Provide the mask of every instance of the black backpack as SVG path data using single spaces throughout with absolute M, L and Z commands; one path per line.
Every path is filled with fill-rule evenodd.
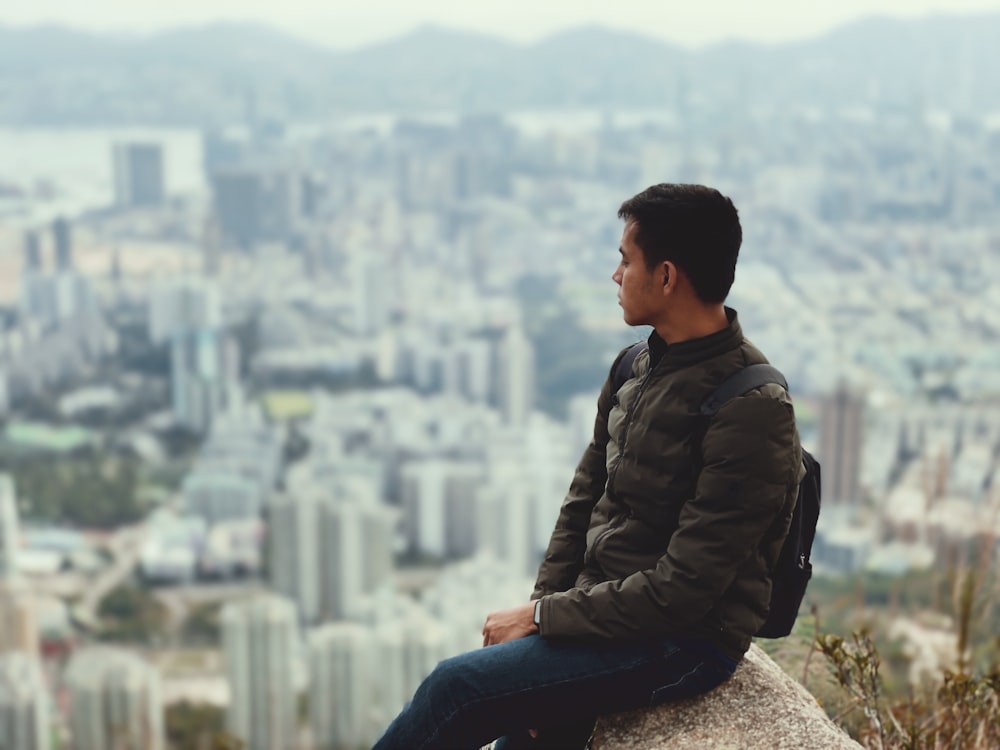
M 768 617 L 756 635 L 765 638 L 781 638 L 790 634 L 800 608 L 812 571 L 810 556 L 820 512 L 820 465 L 812 455 L 803 449 L 802 454 L 805 474 L 799 486 L 798 496 L 788 532 L 772 574 L 772 588 Z M 768 384 L 778 384 L 787 390 L 787 383 L 782 373 L 771 365 L 759 364 L 747 366 L 730 376 L 702 402 L 700 411 L 707 418 L 713 417 L 726 402 Z M 632 346 L 619 361 L 613 373 L 612 384 L 615 394 L 632 375 L 632 366 L 638 354 L 647 349 L 647 342 L 643 341 Z

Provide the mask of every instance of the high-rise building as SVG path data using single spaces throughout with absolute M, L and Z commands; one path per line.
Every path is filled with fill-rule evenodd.
M 364 563 L 365 540 L 362 535 L 363 525 L 363 508 L 353 503 L 334 501 L 322 505 L 319 523 L 322 542 L 320 546 L 320 568 L 328 574 L 323 576 L 323 597 L 325 618 L 334 620 L 349 619 L 357 615 L 365 581 Z
M 0 654 L 11 652 L 22 652 L 30 654 L 39 654 L 39 638 L 34 598 L 24 582 L 20 581 L 0 581 Z
M 222 233 L 228 240 L 245 249 L 252 247 L 261 238 L 260 206 L 262 202 L 262 187 L 260 175 L 256 171 L 233 168 L 228 168 L 212 173 L 211 178 L 214 200 L 214 208 Z
M 386 272 L 386 265 L 379 255 L 368 252 L 354 255 L 352 267 L 353 283 L 355 330 L 359 335 L 370 336 L 380 333 L 389 321 L 395 296 L 393 286 L 395 276 Z
M 118 143 L 113 146 L 113 158 L 115 197 L 115 202 L 118 207 L 154 206 L 163 203 L 165 194 L 163 159 L 163 150 L 161 144 L 151 143 Z
M 458 384 L 460 393 L 469 400 L 478 403 L 485 403 L 489 401 L 490 395 L 490 386 L 492 373 L 491 366 L 491 348 L 489 342 L 482 338 L 468 338 L 459 349 L 458 360 L 455 364 L 458 374 Z
M 39 321 L 45 325 L 70 322 L 94 320 L 97 312 L 97 305 L 88 279 L 74 270 L 69 225 L 65 219 L 58 219 L 52 227 L 55 239 L 56 267 L 53 271 L 43 270 L 40 246 L 37 234 L 31 232 L 25 235 L 25 262 L 20 281 L 19 294 L 19 309 L 23 317 Z
M 42 258 L 40 240 L 37 231 L 30 230 L 25 232 L 24 237 L 24 250 L 25 254 L 24 261 L 24 269 L 29 269 L 37 271 L 41 270 L 42 266 Z
M 202 134 L 202 149 L 203 159 L 202 164 L 205 177 L 210 179 L 214 173 L 218 171 L 239 166 L 244 159 L 249 141 L 245 136 L 240 137 L 222 130 L 205 130 Z
M 319 563 L 320 528 L 319 523 L 320 508 L 326 499 L 313 493 L 276 496 L 270 503 L 269 514 L 268 542 L 270 546 L 270 566 L 271 582 L 275 590 L 296 603 L 302 622 L 317 623 L 321 621 L 323 608 L 321 578 Z M 332 574 L 337 571 L 326 571 Z
M 173 337 L 188 331 L 203 329 L 219 329 L 223 323 L 221 296 L 219 286 L 209 279 L 188 279 L 181 281 L 172 281 L 155 287 L 150 295 L 148 307 L 149 338 L 155 345 L 168 341 Z
M 9 653 L 0 656 L 0 748 L 15 750 L 51 750 L 52 738 L 50 699 L 36 654 Z
M 382 673 L 374 669 L 374 630 L 356 623 L 337 623 L 327 625 L 312 631 L 309 644 L 310 686 L 309 714 L 315 747 L 325 750 L 351 750 L 370 746 L 377 738 L 376 714 L 373 704 L 373 680 L 381 679 Z
M 400 490 L 403 509 L 403 528 L 409 553 L 440 559 L 454 559 L 468 556 L 474 552 L 478 543 L 478 529 L 474 499 L 483 479 L 483 466 L 477 461 L 431 459 L 408 463 L 402 468 Z
M 371 593 L 385 586 L 391 581 L 394 570 L 394 541 L 397 522 L 397 514 L 393 509 L 379 505 L 365 505 L 361 511 L 361 534 L 364 541 L 362 552 L 363 556 L 362 567 L 363 578 L 362 583 L 364 593 Z
M 377 734 L 384 730 L 412 696 L 404 672 L 404 634 L 402 625 L 400 620 L 382 622 L 373 628 L 374 645 L 375 649 L 373 663 L 375 673 L 380 677 L 372 685 L 373 695 L 374 722 Z
M 851 390 L 842 382 L 834 391 L 823 399 L 820 412 L 819 461 L 822 467 L 823 501 L 832 505 L 855 506 L 860 500 L 860 487 L 861 459 L 864 434 L 864 401 L 862 396 Z
M 186 428 L 198 432 L 204 432 L 210 427 L 214 418 L 228 407 L 240 403 L 240 393 L 238 374 L 238 355 L 235 342 L 216 329 L 204 328 L 176 333 L 172 339 L 171 356 L 171 382 L 173 409 L 175 420 Z
M 519 325 L 515 325 L 508 330 L 499 349 L 500 361 L 497 368 L 500 375 L 499 382 L 499 402 L 505 421 L 510 425 L 523 426 L 528 420 L 534 407 L 534 353 L 532 345 Z
M 53 222 L 52 228 L 54 241 L 56 269 L 60 271 L 71 271 L 73 268 L 73 261 L 71 227 L 67 219 L 60 217 Z
M 9 474 L 0 474 L 0 583 L 10 580 L 16 576 L 17 566 L 17 552 L 20 542 L 19 522 L 17 506 L 16 491 L 13 479 Z
M 294 604 L 285 598 L 271 595 L 264 595 L 226 604 L 221 617 L 225 667 L 230 688 L 230 698 L 226 723 L 229 732 L 245 743 L 247 750 L 295 750 L 300 747 L 298 740 L 298 701 L 293 676 L 296 667 L 298 628 Z
M 445 555 L 444 517 L 445 513 L 445 485 L 447 478 L 447 463 L 439 460 L 423 460 L 404 464 L 400 474 L 400 492 L 403 514 L 403 527 L 407 551 L 411 554 L 443 559 Z
M 407 696 L 411 697 L 421 683 L 433 670 L 439 662 L 453 655 L 452 648 L 453 632 L 423 610 L 415 610 L 412 617 L 409 617 L 403 625 L 404 638 L 403 645 L 403 673 Z
M 263 241 L 279 241 L 288 239 L 299 226 L 302 215 L 302 182 L 298 172 L 287 170 L 267 170 L 237 167 L 228 167 L 214 172 L 211 176 L 215 212 L 223 237 L 246 250 Z
M 313 624 L 331 620 L 350 619 L 358 615 L 362 596 L 373 592 L 390 581 L 393 568 L 393 538 L 396 517 L 391 509 L 379 505 L 331 498 L 312 491 L 277 498 L 270 507 L 271 576 L 274 589 L 296 602 L 302 621 Z
M 505 479 L 494 477 L 480 489 L 476 501 L 478 528 L 478 537 L 482 540 L 478 549 L 509 565 L 516 574 L 528 576 L 537 571 L 538 559 L 536 554 L 535 493 L 529 483 L 512 474 Z
M 91 647 L 75 652 L 65 673 L 70 695 L 70 726 L 74 750 L 108 750 L 115 747 L 124 750 L 163 750 L 164 726 L 159 674 L 156 669 L 135 654 L 116 648 Z
M 242 475 L 236 471 L 215 470 L 210 468 L 198 468 L 187 475 L 182 486 L 186 510 L 190 514 L 204 519 L 208 525 L 226 521 L 241 521 L 259 518 L 264 504 L 263 489 L 259 481 L 252 477 Z

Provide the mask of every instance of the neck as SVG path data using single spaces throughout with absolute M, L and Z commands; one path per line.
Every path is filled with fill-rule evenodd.
M 674 344 L 707 336 L 729 327 L 729 321 L 722 303 L 708 305 L 693 305 L 680 315 L 673 316 L 668 320 L 662 321 L 654 326 L 657 333 L 667 344 Z

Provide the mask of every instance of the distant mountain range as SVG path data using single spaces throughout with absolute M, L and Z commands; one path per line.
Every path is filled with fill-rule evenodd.
M 141 38 L 102 36 L 54 26 L 19 29 L 0 27 L 0 122 L 11 124 L 217 124 L 242 119 L 251 100 L 259 113 L 282 118 L 328 118 L 349 111 L 496 111 L 531 108 L 699 108 L 724 112 L 733 108 L 844 107 L 863 105 L 906 109 L 938 107 L 965 112 L 1000 111 L 1000 14 L 974 16 L 940 16 L 912 21 L 872 18 L 806 41 L 776 45 L 726 43 L 693 52 L 649 37 L 594 27 L 572 29 L 527 46 L 438 27 L 424 27 L 396 39 L 350 52 L 333 51 L 262 26 L 235 23 L 180 29 Z

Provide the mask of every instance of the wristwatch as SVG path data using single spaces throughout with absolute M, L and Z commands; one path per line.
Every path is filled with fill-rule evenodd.
M 535 626 L 540 628 L 540 622 L 541 608 L 542 600 L 540 599 L 535 602 L 533 621 Z

